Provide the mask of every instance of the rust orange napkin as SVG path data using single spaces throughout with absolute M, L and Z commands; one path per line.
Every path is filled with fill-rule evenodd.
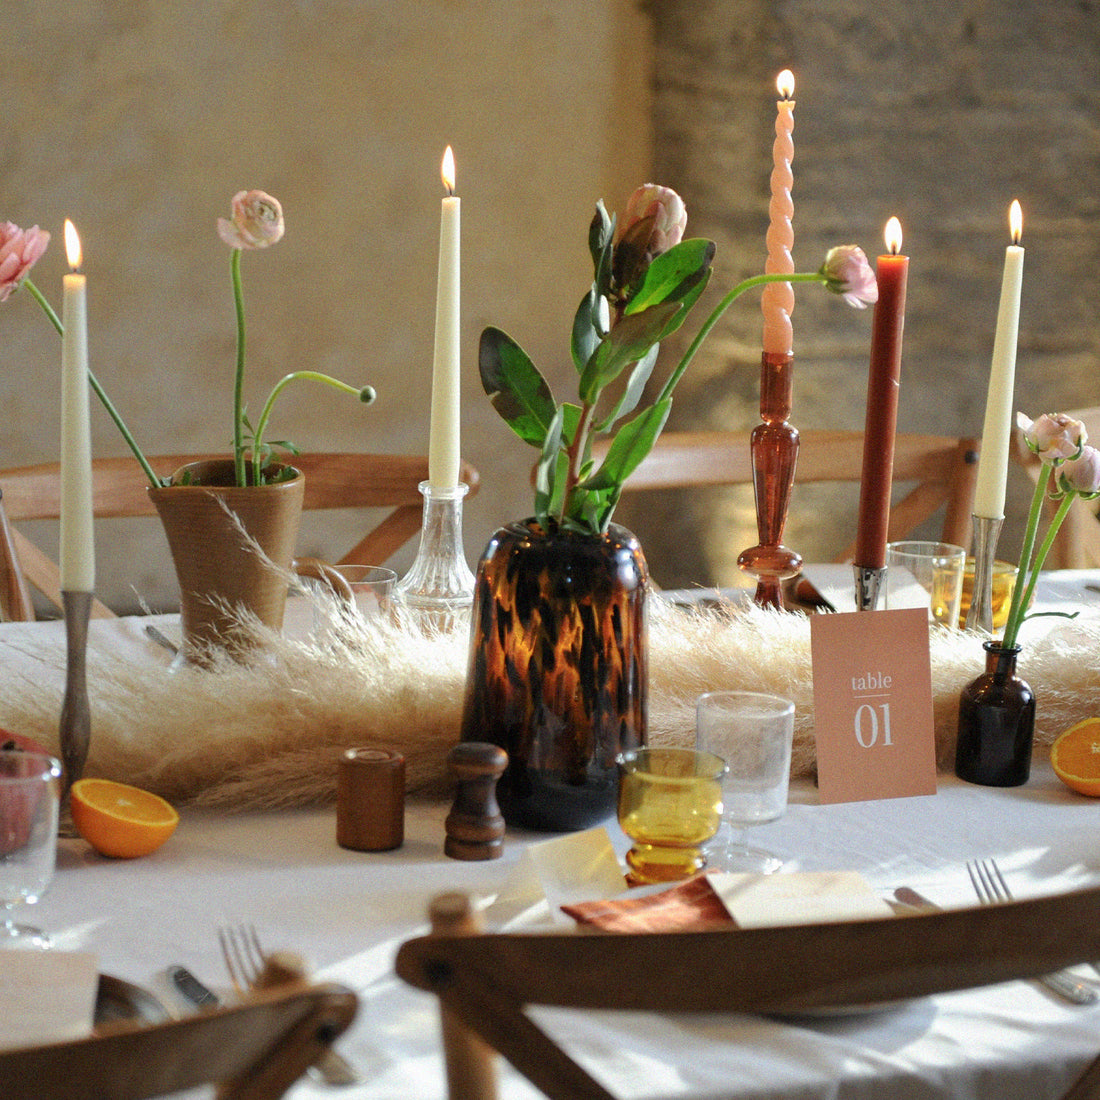
M 580 923 L 615 932 L 658 932 L 691 930 L 718 923 L 733 924 L 732 918 L 705 876 L 700 875 L 658 893 L 642 897 L 622 897 L 560 906 L 563 911 Z

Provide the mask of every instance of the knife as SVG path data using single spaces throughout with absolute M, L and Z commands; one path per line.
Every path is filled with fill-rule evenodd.
M 1041 975 L 1035 979 L 1052 991 L 1071 1003 L 1081 1005 L 1095 1003 L 1099 995 L 1096 990 L 1067 971 L 1058 971 Z M 894 890 L 894 896 L 899 902 L 924 911 L 940 911 L 940 907 L 910 887 L 904 886 Z
M 167 974 L 172 984 L 184 998 L 199 1008 L 213 1008 L 221 1003 L 217 995 L 184 966 L 174 965 L 167 968 Z M 317 1076 L 329 1086 L 342 1086 L 357 1083 L 362 1077 L 340 1054 L 330 1047 L 323 1052 L 316 1064 L 309 1067 L 307 1071 L 311 1076 Z

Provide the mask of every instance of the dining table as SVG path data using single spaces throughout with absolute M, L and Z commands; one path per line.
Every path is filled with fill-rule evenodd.
M 400 944 L 427 931 L 429 902 L 440 892 L 463 890 L 480 907 L 487 930 L 572 926 L 560 909 L 561 897 L 540 878 L 541 856 L 565 838 L 508 827 L 499 859 L 463 862 L 443 854 L 450 798 L 411 796 L 406 799 L 403 844 L 389 851 L 355 851 L 337 844 L 335 805 L 233 812 L 182 804 L 177 831 L 154 854 L 131 860 L 105 859 L 79 838 L 60 839 L 54 881 L 29 916 L 49 933 L 55 949 L 94 952 L 101 972 L 136 984 L 154 994 L 169 1015 L 194 1011 L 169 982 L 168 968 L 182 964 L 222 996 L 233 996 L 217 933 L 224 927 L 252 926 L 264 948 L 299 952 L 315 980 L 342 983 L 359 995 L 359 1015 L 336 1047 L 359 1070 L 361 1081 L 338 1089 L 305 1077 L 289 1093 L 298 1100 L 430 1100 L 447 1096 L 438 1000 L 398 979 L 393 963 Z M 532 1009 L 536 1022 L 618 1097 L 651 1100 L 854 1100 L 879 1096 L 897 1100 L 1056 1100 L 1100 1051 L 1100 1003 L 1073 1006 L 1034 980 L 1015 982 L 801 1017 Z M 783 871 L 857 871 L 884 900 L 906 885 L 944 908 L 976 905 L 966 861 L 994 858 L 1017 899 L 1100 883 L 1100 803 L 1069 790 L 1055 775 L 1045 754 L 1036 754 L 1029 782 L 1013 789 L 970 785 L 941 770 L 934 795 L 824 804 L 811 778 L 792 781 L 787 812 L 754 832 L 785 860 Z M 171 615 L 96 621 L 97 643 L 131 647 L 135 660 L 164 661 L 144 629 L 152 620 L 170 636 L 179 629 Z M 1038 599 L 1063 605 L 1070 599 L 1100 614 L 1099 571 L 1044 575 Z M 25 659 L 31 639 L 59 623 L 0 625 L 0 664 Z M 499 1069 L 501 1100 L 522 1100 L 543 1095 L 504 1062 Z M 590 831 L 592 842 L 609 846 L 621 861 L 630 843 L 612 816 Z M 845 575 L 823 569 L 817 586 L 836 603 L 846 595 Z M 1084 964 L 1074 971 L 1100 990 L 1100 972 Z M 660 597 L 691 600 L 705 593 L 698 590 Z M 580 885 L 571 900 L 590 900 Z

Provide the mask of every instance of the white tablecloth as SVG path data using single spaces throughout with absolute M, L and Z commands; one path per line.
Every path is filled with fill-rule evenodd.
M 153 988 L 173 1002 L 162 972 L 170 963 L 183 963 L 215 987 L 227 985 L 215 934 L 219 924 L 253 922 L 266 946 L 301 950 L 314 963 L 318 977 L 345 982 L 363 999 L 359 1018 L 339 1047 L 369 1075 L 365 1084 L 340 1092 L 348 1100 L 429 1100 L 446 1095 L 434 998 L 405 986 L 391 972 L 398 943 L 425 930 L 424 915 L 432 894 L 457 887 L 487 897 L 508 889 L 528 844 L 543 837 L 509 831 L 503 859 L 484 863 L 453 862 L 441 854 L 447 805 L 409 802 L 404 847 L 390 853 L 360 854 L 336 846 L 334 809 L 227 816 L 184 810 L 179 830 L 156 855 L 133 861 L 103 860 L 80 841 L 62 841 L 55 881 L 33 915 L 63 947 L 95 950 L 103 971 Z M 1058 1097 L 1100 1047 L 1100 1007 L 1072 1008 L 1028 981 L 916 1000 L 884 1011 L 833 1019 L 782 1021 L 731 1015 L 677 1016 L 539 1010 L 538 1019 L 622 1098 L 845 1098 L 1029 1100 Z M 796 784 L 787 816 L 758 830 L 759 839 L 788 857 L 790 869 L 861 871 L 884 895 L 906 883 L 945 905 L 972 903 L 963 863 L 968 858 L 995 856 L 1019 897 L 1095 882 L 1100 876 L 1100 804 L 1068 792 L 1044 765 L 1037 765 L 1028 786 L 1006 790 L 973 787 L 941 775 L 936 796 L 821 807 L 812 785 Z M 96 625 L 99 644 L 148 646 L 138 619 Z M 20 639 L 57 626 L 45 624 L 0 629 L 0 662 L 18 659 Z M 502 1095 L 507 1100 L 540 1095 L 505 1066 Z M 305 1080 L 292 1093 L 300 1100 L 323 1094 L 322 1088 Z M 606 826 L 620 855 L 628 845 L 612 819 Z M 1079 593 L 1082 577 L 1055 578 Z

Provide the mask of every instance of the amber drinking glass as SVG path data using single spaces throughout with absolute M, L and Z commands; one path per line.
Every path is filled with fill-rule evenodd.
M 966 552 L 964 548 L 947 543 L 920 541 L 888 543 L 886 550 L 886 608 L 928 607 L 930 621 L 953 629 L 958 627 Z
M 1016 565 L 1005 561 L 995 560 L 992 565 L 992 599 L 991 603 L 992 623 L 993 630 L 1002 630 L 1006 623 L 1016 582 L 1018 569 Z M 969 556 L 966 561 L 961 594 L 959 618 L 961 623 L 965 623 L 972 600 L 975 566 L 975 559 Z
M 726 770 L 725 762 L 713 753 L 673 748 L 650 748 L 627 751 L 617 758 L 620 771 L 618 820 L 625 834 L 634 842 L 627 855 L 628 879 L 634 885 L 680 880 L 695 874 L 707 865 L 701 846 L 716 835 L 722 816 L 722 778 Z

